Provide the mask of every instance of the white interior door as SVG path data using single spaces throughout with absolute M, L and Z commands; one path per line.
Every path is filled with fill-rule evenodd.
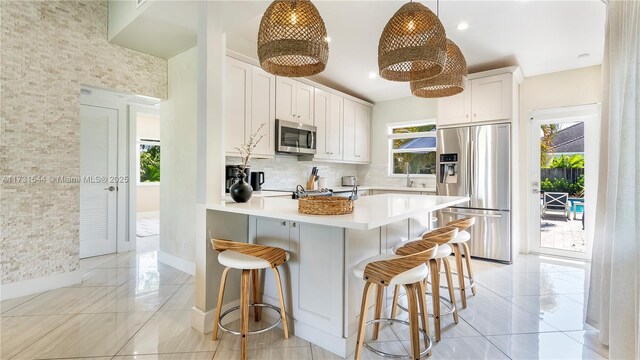
M 117 132 L 118 110 L 85 105 L 81 105 L 80 112 L 81 121 L 80 146 L 80 245 L 80 258 L 102 255 L 116 252 L 117 246 L 117 182 Z

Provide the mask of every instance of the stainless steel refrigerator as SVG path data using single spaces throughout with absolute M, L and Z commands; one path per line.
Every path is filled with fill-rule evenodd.
M 471 256 L 511 263 L 512 242 L 511 235 L 511 124 L 497 124 L 444 129 L 437 130 L 437 155 L 436 178 L 438 195 L 467 196 L 472 200 L 455 207 L 444 209 L 439 214 L 440 225 L 452 220 L 468 216 L 476 216 L 476 224 L 470 228 L 471 237 L 470 245 Z

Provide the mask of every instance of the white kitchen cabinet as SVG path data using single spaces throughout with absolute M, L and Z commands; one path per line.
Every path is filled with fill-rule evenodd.
M 276 77 L 276 115 L 277 119 L 295 122 L 313 126 L 313 121 L 314 87 L 289 78 L 281 77 Z
M 471 82 L 472 108 L 472 122 L 488 121 L 493 120 L 505 120 L 511 118 L 512 76 L 510 73 L 503 74 L 473 79 Z
M 314 125 L 317 129 L 317 151 L 313 159 L 330 160 L 342 160 L 342 133 L 343 99 L 342 97 L 316 88 L 314 98 Z
M 343 160 L 364 163 L 370 162 L 370 138 L 371 116 L 371 110 L 368 106 L 352 101 L 348 99 L 344 99 L 343 131 L 344 135 L 343 142 Z
M 246 141 L 251 134 L 252 134 L 263 124 L 260 135 L 264 135 L 262 139 L 257 145 L 254 152 L 256 156 L 263 155 L 275 155 L 275 149 L 275 87 L 276 79 L 274 75 L 270 74 L 258 67 L 252 66 L 250 122 L 247 123 L 247 131 L 245 137 Z
M 250 221 L 255 221 L 255 243 L 283 248 L 291 253 L 289 261 L 279 268 L 287 303 L 291 302 L 293 306 L 287 308 L 289 315 L 296 319 L 335 336 L 342 336 L 343 312 L 343 290 L 342 283 L 330 280 L 341 278 L 344 266 L 342 257 L 336 255 L 343 251 L 344 235 L 340 228 L 258 217 L 252 217 Z M 265 270 L 264 275 L 264 301 L 276 305 L 278 300 L 277 287 L 271 270 Z M 294 293 L 289 292 L 296 289 Z
M 370 162 L 371 115 L 371 108 L 362 104 L 356 104 L 356 116 L 355 123 L 356 127 L 355 136 L 355 155 L 358 162 Z
M 438 101 L 438 109 L 437 126 L 461 124 L 467 123 L 471 121 L 471 91 L 469 87 L 471 81 L 469 80 L 467 84 L 467 88 L 462 93 L 452 96 L 441 98 Z
M 225 152 L 229 155 L 239 156 L 234 148 L 235 147 L 243 144 L 245 140 L 247 116 L 250 106 L 252 66 L 231 58 L 227 58 L 226 67 L 225 91 L 226 101 L 224 120 L 224 130 Z
M 488 76 L 483 76 L 467 80 L 465 91 L 457 95 L 438 99 L 438 117 L 437 122 L 438 126 L 444 126 L 479 122 L 503 120 L 508 120 L 512 118 L 512 93 L 513 75 L 509 72 L 506 73 Z
M 225 115 L 225 134 L 224 138 L 226 155 L 239 156 L 234 148 L 247 142 L 250 135 L 256 131 L 260 124 L 265 124 L 259 135 L 265 135 L 254 151 L 254 156 L 273 156 L 275 152 L 275 76 L 267 73 L 261 69 L 246 63 L 228 57 L 226 63 L 225 94 L 226 98 Z

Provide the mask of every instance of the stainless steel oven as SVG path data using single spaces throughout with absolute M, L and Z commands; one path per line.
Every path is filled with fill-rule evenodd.
M 276 151 L 284 153 L 301 154 L 316 154 L 316 127 L 288 121 L 276 120 Z

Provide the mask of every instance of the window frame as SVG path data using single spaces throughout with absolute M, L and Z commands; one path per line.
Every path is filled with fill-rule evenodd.
M 162 147 L 160 139 L 154 138 L 147 137 L 143 138 L 138 138 L 136 141 L 136 182 L 137 186 L 160 186 L 160 181 L 156 182 L 140 182 L 140 156 L 141 152 L 140 145 L 152 145 L 159 146 L 161 155 L 162 157 Z
M 407 150 L 393 149 L 393 140 L 400 139 L 410 139 L 424 137 L 432 137 L 437 139 L 437 129 L 436 119 L 425 119 L 421 120 L 387 123 L 388 158 L 387 177 L 396 178 L 407 177 L 406 173 L 400 174 L 393 174 L 394 154 L 399 153 L 415 153 L 436 151 L 436 147 L 430 148 L 423 148 Z M 432 125 L 436 126 L 435 130 L 432 131 L 400 134 L 393 134 L 393 129 L 416 126 L 424 126 L 426 125 Z M 410 173 L 411 178 L 436 179 L 436 174 L 416 174 Z

